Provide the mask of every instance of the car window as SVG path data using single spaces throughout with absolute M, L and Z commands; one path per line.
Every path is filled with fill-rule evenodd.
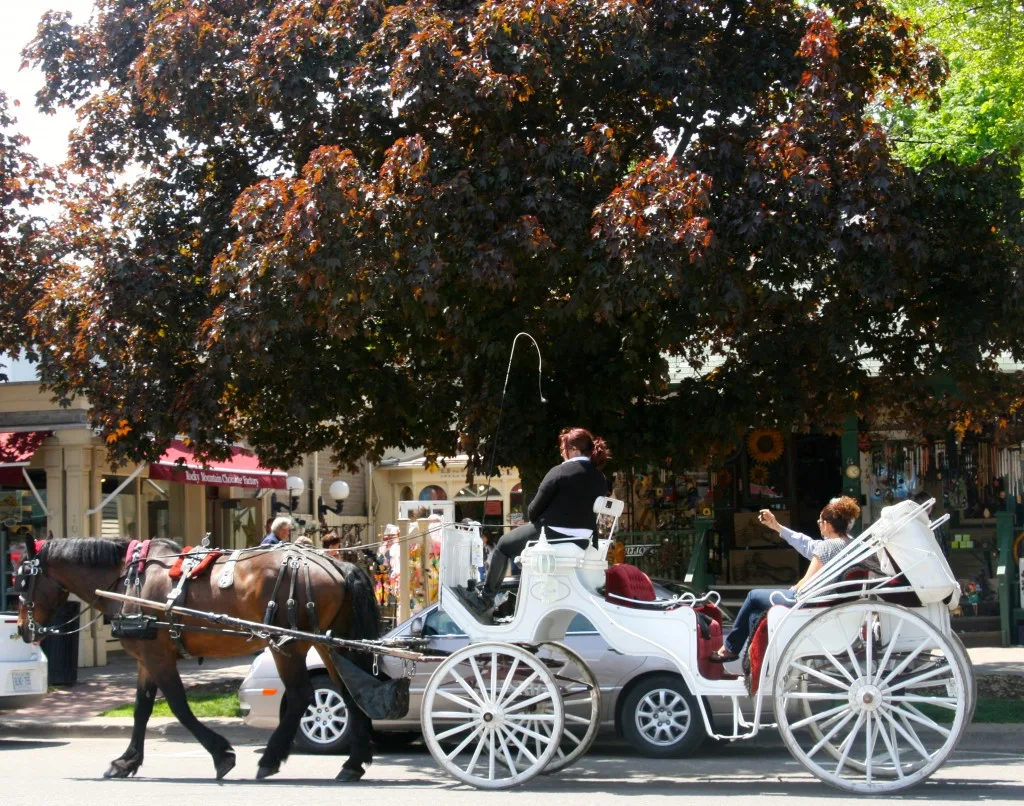
M 451 618 L 439 607 L 427 614 L 424 622 L 423 633 L 424 636 L 464 636 L 465 634 Z
M 586 617 L 581 614 L 577 614 L 570 623 L 566 630 L 567 634 L 580 633 L 593 633 L 598 632 L 596 628 Z

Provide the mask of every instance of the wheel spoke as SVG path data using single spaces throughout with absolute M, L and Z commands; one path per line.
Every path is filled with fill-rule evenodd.
M 438 688 L 437 694 L 444 697 L 452 702 L 462 706 L 470 712 L 478 712 L 480 709 L 479 705 L 471 702 L 442 688 Z
M 894 668 L 886 677 L 881 684 L 886 685 L 895 677 L 899 674 L 923 652 L 928 647 L 931 642 L 930 637 L 926 635 L 921 643 Z
M 916 695 L 902 695 L 898 696 L 891 696 L 887 698 L 890 702 L 917 703 L 929 704 L 955 711 L 959 702 L 956 698 L 948 697 L 931 697 Z
M 853 727 L 843 743 L 843 751 L 833 772 L 834 775 L 838 777 L 847 760 L 854 743 L 855 738 L 865 719 L 865 713 L 862 712 L 857 718 Z
M 491 662 L 491 675 L 490 696 L 491 702 L 496 702 L 497 686 L 497 680 L 498 664 L 497 653 L 492 653 Z
M 513 713 L 536 704 L 543 701 L 552 699 L 549 692 L 546 691 L 541 694 L 536 695 L 526 700 L 519 702 L 517 702 L 505 708 L 506 713 Z
M 517 747 L 521 756 L 523 756 L 527 758 L 532 765 L 537 762 L 538 756 L 534 755 L 524 743 L 514 733 L 503 726 L 502 731 L 506 733 L 508 739 L 512 741 Z
M 877 668 L 877 673 L 873 681 L 876 685 L 880 684 L 881 677 L 890 659 L 892 653 L 897 644 L 904 623 L 901 619 L 897 624 L 889 641 L 882 659 Z
M 819 740 L 807 754 L 808 759 L 812 757 L 823 747 L 829 742 L 831 738 L 849 722 L 854 716 L 853 712 L 849 711 L 832 729 Z
M 525 689 L 540 675 L 535 671 L 531 670 L 531 674 L 518 686 L 512 694 L 507 696 L 498 703 L 500 705 L 510 702 L 514 702 Z
M 897 775 L 897 777 L 901 779 L 905 777 L 902 768 L 899 757 L 898 748 L 895 739 L 891 740 L 880 718 L 875 717 L 879 725 L 878 734 L 884 744 Z
M 489 756 L 488 761 L 488 779 L 493 781 L 496 776 L 496 764 L 495 741 L 495 733 L 492 731 L 488 733 Z
M 943 665 L 926 672 L 891 685 L 888 687 L 890 691 L 896 691 L 904 688 L 916 686 L 922 682 L 937 677 L 942 674 L 951 674 L 949 681 L 933 681 L 932 686 L 937 685 L 943 682 L 952 682 L 952 668 L 948 665 Z
M 791 699 L 812 701 L 847 700 L 849 696 L 845 693 L 807 692 L 793 691 L 795 692 L 786 692 L 784 696 L 787 700 Z
M 475 656 L 471 655 L 469 659 L 471 665 L 481 698 L 482 704 L 487 704 L 488 700 L 487 695 L 488 689 L 484 681 Z
M 909 710 L 895 706 L 891 709 L 903 717 L 929 728 L 947 737 L 950 735 L 951 731 L 943 727 L 916 709 L 909 705 Z
M 458 683 L 471 697 L 477 704 L 481 710 L 487 707 L 486 705 L 477 693 L 472 687 L 454 667 L 451 667 L 450 673 Z
M 819 650 L 846 679 L 849 683 L 853 683 L 855 679 L 849 672 L 827 648 L 818 636 L 814 635 L 813 637 L 819 648 Z
M 467 721 L 436 735 L 436 738 L 440 741 L 457 734 L 463 731 L 472 729 L 478 726 L 476 723 Z M 434 716 L 439 716 L 435 712 Z
M 805 664 L 794 662 L 792 668 L 816 678 L 836 688 L 846 691 L 848 687 L 845 683 L 831 676 L 805 665 Z
M 506 694 L 514 679 L 516 671 L 520 664 L 519 658 L 513 658 L 512 663 L 503 683 L 501 690 L 495 700 L 496 703 L 500 703 L 504 701 Z
M 866 738 L 865 745 L 865 773 L 868 784 L 872 782 L 872 765 L 876 735 L 880 724 L 877 717 L 873 720 L 870 711 L 866 716 L 865 734 Z
M 447 754 L 447 759 L 450 761 L 461 753 L 473 740 L 479 736 L 482 730 L 481 726 L 475 726 L 473 732 L 464 739 L 451 753 Z M 473 756 L 470 769 L 466 769 L 468 774 L 473 766 L 475 768 L 476 761 L 479 756 L 483 742 L 481 737 L 481 742 L 478 742 L 476 750 Z
M 790 725 L 791 729 L 796 730 L 816 721 L 832 717 L 848 709 L 849 705 L 845 703 L 822 712 L 815 713 Z
M 494 739 L 499 745 L 506 764 L 512 777 L 517 776 L 519 772 L 510 752 L 504 735 L 504 731 L 494 731 Z
M 866 642 L 865 665 L 865 669 L 864 676 L 868 678 L 872 677 L 872 662 L 874 635 L 874 618 L 875 614 L 869 610 L 865 615 L 864 625 Z
M 551 714 L 510 714 L 506 712 L 504 717 L 505 721 L 519 722 L 524 720 L 527 722 L 543 722 L 553 724 L 555 721 L 555 716 Z
M 909 732 L 895 720 L 889 710 L 883 708 L 882 712 L 896 732 L 900 733 L 904 738 L 922 757 L 926 761 L 931 761 L 931 756 L 921 743 L 912 729 Z
M 551 739 L 550 734 L 544 735 L 532 729 L 525 725 L 511 723 L 506 725 L 507 729 L 514 731 L 535 739 L 540 743 L 546 744 Z

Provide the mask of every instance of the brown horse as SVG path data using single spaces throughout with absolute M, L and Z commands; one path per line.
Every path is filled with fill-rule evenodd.
M 262 623 L 272 597 L 277 603 L 277 623 L 283 627 L 290 597 L 298 629 L 309 632 L 330 630 L 334 636 L 365 640 L 379 637 L 379 613 L 371 581 L 359 567 L 306 550 L 279 548 L 250 550 L 241 555 L 233 568 L 234 584 L 221 588 L 218 581 L 228 556 L 221 556 L 208 572 L 187 583 L 187 600 L 176 603 L 193 609 L 224 614 Z M 122 604 L 95 596 L 95 590 L 124 591 L 128 542 L 86 538 L 47 540 L 36 553 L 31 541 L 18 573 L 20 595 L 19 632 L 27 643 L 47 633 L 45 625 L 71 592 L 108 616 L 119 614 Z M 158 687 L 177 718 L 212 755 L 218 780 L 235 766 L 235 753 L 227 740 L 201 723 L 190 710 L 176 663 L 183 655 L 167 629 L 160 629 L 150 638 L 121 638 L 123 648 L 138 661 L 138 672 L 133 733 L 127 750 L 112 762 L 104 777 L 122 778 L 136 774 L 143 761 L 145 732 Z M 285 690 L 284 712 L 259 761 L 258 779 L 275 774 L 287 758 L 301 718 L 314 693 L 305 662 L 310 643 L 290 639 L 273 654 Z M 337 777 L 339 781 L 357 781 L 372 758 L 369 718 L 357 707 L 341 681 L 326 647 L 315 645 L 332 677 L 341 690 L 354 726 L 351 753 Z M 177 582 L 168 576 L 182 548 L 170 540 L 152 540 L 142 575 L 139 596 L 164 603 Z M 268 643 L 255 638 L 183 631 L 180 639 L 189 655 L 197 657 L 231 657 L 255 653 Z M 282 585 L 277 582 L 287 556 L 299 558 L 285 572 Z M 185 618 L 182 624 L 209 628 L 209 624 Z M 306 567 L 314 608 L 308 607 Z M 290 583 L 293 574 L 298 574 L 296 586 Z

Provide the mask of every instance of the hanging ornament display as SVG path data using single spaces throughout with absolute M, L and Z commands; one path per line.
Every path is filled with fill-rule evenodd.
M 784 451 L 784 439 L 782 433 L 775 429 L 760 428 L 752 430 L 747 439 L 747 449 L 750 456 L 755 462 L 762 464 L 769 464 L 779 459 Z M 750 479 L 753 480 L 753 474 Z

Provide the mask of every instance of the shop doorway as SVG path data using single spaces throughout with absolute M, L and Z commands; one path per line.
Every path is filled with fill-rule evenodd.
M 792 528 L 811 536 L 818 536 L 817 520 L 822 508 L 832 498 L 842 494 L 842 480 L 841 445 L 839 436 L 819 435 L 802 435 L 794 438 L 794 473 L 795 477 L 792 513 Z

